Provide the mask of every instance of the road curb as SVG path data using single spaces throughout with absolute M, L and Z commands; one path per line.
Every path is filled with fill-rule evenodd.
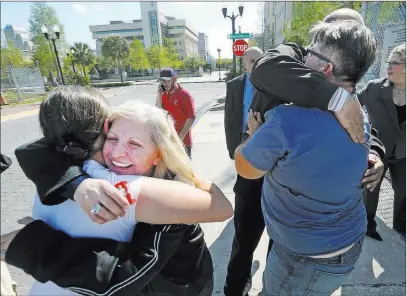
M 20 118 L 32 115 L 38 114 L 39 112 L 39 108 L 35 108 L 37 109 L 22 112 L 1 116 L 1 122 L 5 122 L 6 121 Z

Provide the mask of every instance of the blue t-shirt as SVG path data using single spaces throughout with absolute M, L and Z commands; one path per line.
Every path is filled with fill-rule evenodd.
M 246 72 L 245 84 L 243 102 L 243 116 L 242 129 L 242 133 L 246 132 L 246 126 L 248 119 L 248 113 L 253 99 L 254 93 L 254 87 L 250 80 L 250 74 Z
M 364 236 L 366 229 L 366 215 L 363 201 L 361 180 L 368 164 L 370 126 L 364 113 L 365 129 L 365 141 L 364 145 L 354 143 L 331 112 L 297 107 L 292 105 L 281 105 L 266 113 L 266 121 L 253 136 L 242 150 L 242 154 L 253 167 L 268 172 L 265 176 L 262 194 L 262 208 L 268 232 L 271 238 L 295 253 L 303 255 L 318 255 L 334 252 L 352 244 Z

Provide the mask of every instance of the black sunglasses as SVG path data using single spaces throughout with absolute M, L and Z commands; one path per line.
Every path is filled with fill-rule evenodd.
M 307 51 L 307 57 L 311 56 L 312 55 L 313 55 L 322 60 L 328 63 L 331 63 L 333 67 L 332 72 L 335 76 L 335 71 L 334 73 L 335 67 L 332 61 L 324 56 L 308 48 Z

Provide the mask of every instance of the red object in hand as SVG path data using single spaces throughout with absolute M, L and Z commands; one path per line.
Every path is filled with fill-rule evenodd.
M 136 199 L 131 195 L 129 185 L 127 181 L 122 181 L 114 185 L 126 198 L 130 204 L 132 204 L 136 203 Z

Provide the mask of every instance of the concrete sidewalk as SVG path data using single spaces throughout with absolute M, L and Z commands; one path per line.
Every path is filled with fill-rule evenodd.
M 392 296 L 405 295 L 405 239 L 391 228 L 392 222 L 392 192 L 391 187 L 387 180 L 383 181 L 378 211 L 378 230 L 385 241 L 378 242 L 366 237 L 363 248 L 363 252 L 352 275 L 334 295 L 351 296 L 358 295 L 381 296 Z M 194 145 L 192 153 L 193 165 L 198 174 L 215 182 L 227 196 L 234 205 L 233 185 L 236 179 L 236 173 L 233 161 L 229 159 L 225 139 L 223 122 L 224 118 L 222 108 L 211 108 L 216 111 L 208 112 L 195 127 L 193 133 L 193 141 Z M 234 231 L 233 219 L 222 223 L 203 224 L 205 237 L 212 254 L 215 270 L 215 285 L 213 295 L 223 295 L 223 289 Z M 257 295 L 262 289 L 261 277 L 264 270 L 268 238 L 265 232 L 254 255 L 254 262 L 252 267 L 253 279 L 253 287 L 249 296 Z

